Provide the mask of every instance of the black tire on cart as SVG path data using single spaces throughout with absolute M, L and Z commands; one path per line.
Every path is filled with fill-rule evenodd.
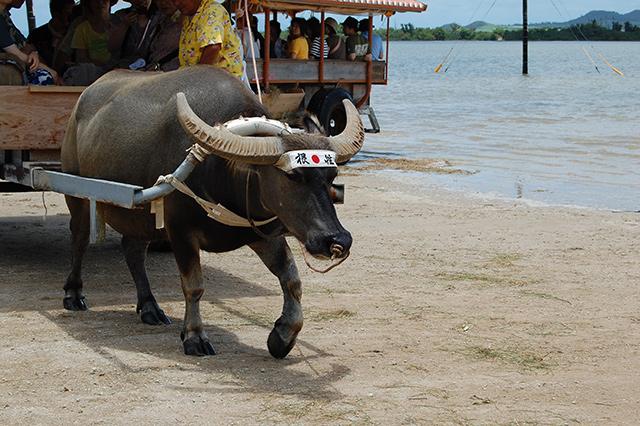
M 333 136 L 342 132 L 346 126 L 346 112 L 342 103 L 343 99 L 348 99 L 355 105 L 352 97 L 345 89 L 339 88 L 323 89 L 314 94 L 309 103 L 307 109 L 312 113 L 316 114 L 320 123 L 324 128 L 328 136 Z

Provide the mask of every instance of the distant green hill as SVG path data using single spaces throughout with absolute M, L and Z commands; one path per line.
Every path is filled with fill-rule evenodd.
M 491 32 L 497 28 L 502 28 L 506 27 L 502 25 L 493 24 L 483 21 L 476 21 L 463 27 L 468 29 L 473 30 L 480 32 Z M 459 26 L 458 24 L 453 23 L 447 24 L 440 27 L 445 30 L 451 30 Z
M 627 22 L 636 26 L 640 26 L 640 10 L 635 10 L 626 14 L 621 14 L 616 12 L 610 11 L 596 10 L 598 11 L 592 11 L 578 18 L 565 22 L 543 23 L 533 24 L 534 27 L 567 27 L 580 24 L 587 24 L 595 21 L 605 28 L 612 28 L 613 24 L 616 23 L 623 24 Z
M 577 38 L 598 41 L 640 41 L 640 9 L 626 14 L 603 11 L 592 11 L 581 17 L 567 22 L 555 23 L 541 23 L 529 24 L 528 40 L 534 41 L 573 40 Z M 401 29 L 392 28 L 388 34 L 390 40 L 489 40 L 493 41 L 504 40 L 510 41 L 523 40 L 522 24 L 506 25 L 498 25 L 481 21 L 477 21 L 465 26 L 454 23 L 434 28 L 418 28 L 411 24 L 401 24 Z M 375 33 L 386 39 L 386 31 L 379 29 Z
M 587 24 L 595 21 L 602 26 L 606 28 L 612 28 L 614 23 L 623 24 L 627 22 L 635 26 L 640 26 L 640 10 L 635 10 L 625 14 L 621 14 L 617 12 L 610 11 L 594 10 L 578 18 L 565 22 L 553 22 L 529 23 L 529 27 L 536 28 L 552 27 L 565 28 L 575 25 L 582 24 Z M 497 28 L 509 29 L 521 27 L 521 24 L 505 25 L 494 24 L 482 21 L 476 21 L 464 27 L 479 32 L 491 32 Z M 448 24 L 441 27 L 446 30 L 451 29 L 452 24 Z
M 466 26 L 466 28 L 475 30 L 478 32 L 492 32 L 497 28 L 499 28 L 499 26 L 494 24 L 492 24 L 482 21 L 476 21 Z

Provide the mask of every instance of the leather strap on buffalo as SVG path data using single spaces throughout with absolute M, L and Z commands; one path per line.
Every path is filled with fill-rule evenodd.
M 182 182 L 175 178 L 172 174 L 164 176 L 160 176 L 155 184 L 165 183 L 165 182 L 170 184 L 179 191 L 191 197 L 207 212 L 209 217 L 219 222 L 228 226 L 239 227 L 253 227 L 250 221 L 234 213 L 218 203 L 207 201 L 198 196 Z M 269 223 L 277 219 L 277 215 L 267 220 L 257 222 L 253 222 L 255 226 L 261 226 Z

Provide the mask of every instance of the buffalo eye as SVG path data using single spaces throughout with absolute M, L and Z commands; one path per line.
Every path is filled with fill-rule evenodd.
M 305 178 L 304 174 L 299 171 L 294 169 L 290 172 L 286 174 L 287 178 L 293 182 L 302 184 L 305 183 Z

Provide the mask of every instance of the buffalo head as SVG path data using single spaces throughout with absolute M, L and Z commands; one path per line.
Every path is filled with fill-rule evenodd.
M 330 137 L 325 136 L 317 121 L 307 115 L 303 120 L 305 131 L 294 133 L 282 124 L 278 125 L 272 120 L 265 120 L 269 125 L 262 126 L 261 136 L 246 136 L 242 130 L 226 124 L 213 126 L 206 123 L 192 111 L 183 93 L 177 93 L 178 116 L 183 127 L 193 140 L 207 151 L 250 169 L 248 176 L 259 183 L 258 205 L 250 207 L 252 211 L 268 213 L 277 216 L 289 232 L 301 242 L 309 253 L 318 258 L 342 258 L 348 255 L 352 240 L 350 233 L 343 228 L 337 218 L 330 193 L 332 183 L 338 173 L 337 164 L 345 162 L 355 155 L 361 148 L 364 140 L 364 128 L 354 104 L 347 100 L 343 101 L 347 114 L 347 126 L 341 134 Z

